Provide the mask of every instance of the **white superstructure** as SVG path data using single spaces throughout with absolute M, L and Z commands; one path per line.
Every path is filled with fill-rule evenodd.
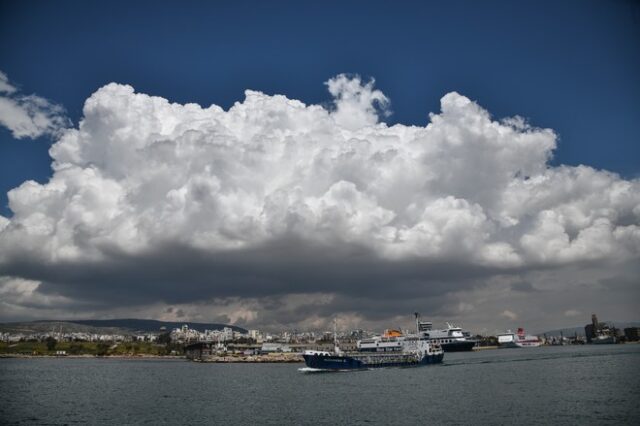
M 476 344 L 476 340 L 472 339 L 469 333 L 464 331 L 459 327 L 453 326 L 449 323 L 446 323 L 447 329 L 433 329 L 433 326 L 431 322 L 419 322 L 418 328 L 420 333 L 429 338 L 432 342 L 440 344 L 446 352 L 461 351 L 470 351 Z
M 524 328 L 518 328 L 517 333 L 514 333 L 510 330 L 497 336 L 498 340 L 499 347 L 512 347 L 516 348 L 529 347 L 537 347 L 542 344 L 541 340 L 537 336 L 529 335 L 525 335 Z

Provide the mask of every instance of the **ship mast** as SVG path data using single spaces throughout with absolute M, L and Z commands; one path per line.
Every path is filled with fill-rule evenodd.
M 337 355 L 339 352 L 337 335 L 337 317 L 334 317 L 334 351 Z
M 419 335 L 420 333 L 420 327 L 419 320 L 420 314 L 417 312 L 415 312 L 414 315 L 415 315 L 416 325 L 416 335 Z

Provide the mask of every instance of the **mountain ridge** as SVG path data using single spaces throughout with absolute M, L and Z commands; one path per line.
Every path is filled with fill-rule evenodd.
M 206 330 L 221 330 L 225 327 L 231 327 L 235 332 L 247 333 L 247 330 L 239 326 L 217 323 L 206 323 L 186 321 L 165 321 L 150 319 L 120 318 L 122 319 L 97 319 L 75 320 L 44 320 L 0 323 L 0 331 L 37 332 L 49 331 L 62 329 L 69 328 L 76 332 L 89 332 L 93 333 L 108 330 L 111 334 L 115 334 L 119 332 L 140 332 L 144 333 L 153 332 L 160 332 L 163 326 L 167 332 L 186 324 L 189 328 L 202 332 Z

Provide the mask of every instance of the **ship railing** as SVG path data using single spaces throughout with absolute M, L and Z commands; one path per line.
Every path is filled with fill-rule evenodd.
M 396 355 L 389 354 L 385 354 L 381 356 L 367 356 L 369 355 L 355 357 L 366 364 L 374 365 L 378 364 L 399 363 L 416 363 L 420 361 L 418 354 L 401 354 L 403 355 L 395 354 Z

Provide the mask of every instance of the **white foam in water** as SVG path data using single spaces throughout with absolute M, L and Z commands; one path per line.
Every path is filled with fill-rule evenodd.
M 326 370 L 307 367 L 303 367 L 305 368 L 300 368 L 297 370 L 306 373 L 311 373 L 322 372 Z

